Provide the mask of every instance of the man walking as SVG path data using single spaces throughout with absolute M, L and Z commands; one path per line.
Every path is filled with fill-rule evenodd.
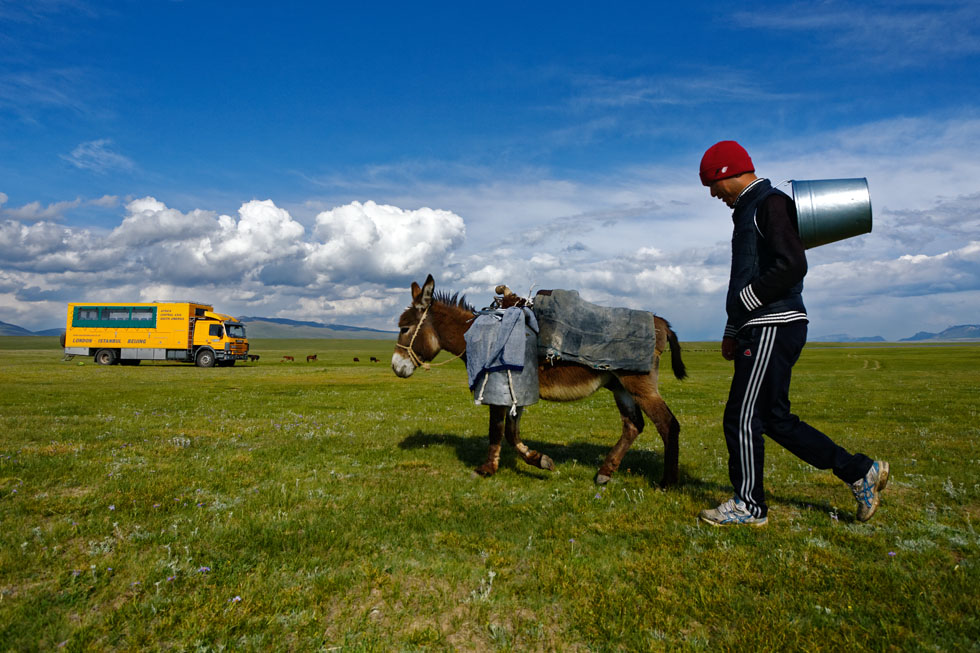
M 712 525 L 766 525 L 768 512 L 763 487 L 764 452 L 763 433 L 801 459 L 819 469 L 832 469 L 835 475 L 849 485 L 858 503 L 857 520 L 866 522 L 876 511 L 889 474 L 889 463 L 846 451 L 824 434 L 790 412 L 789 389 L 792 370 L 806 341 L 808 320 L 801 294 L 807 267 L 804 247 L 798 233 L 795 203 L 789 196 L 773 188 L 768 179 L 757 178 L 749 154 L 735 141 L 720 141 L 706 151 L 700 164 L 700 179 L 714 196 L 733 209 L 732 263 L 726 304 L 728 318 L 721 349 L 724 359 L 734 361 L 734 372 L 722 422 L 729 454 L 729 473 L 735 496 L 715 508 L 702 511 L 699 518 Z

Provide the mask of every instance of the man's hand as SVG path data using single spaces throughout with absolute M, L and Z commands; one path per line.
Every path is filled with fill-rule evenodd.
M 734 338 L 726 337 L 722 339 L 721 347 L 721 351 L 723 358 L 730 361 L 734 359 L 736 342 Z

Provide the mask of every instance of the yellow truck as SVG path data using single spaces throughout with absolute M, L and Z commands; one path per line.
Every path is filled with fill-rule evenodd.
M 66 356 L 93 356 L 96 363 L 103 365 L 138 365 L 141 360 L 169 360 L 193 362 L 200 367 L 231 366 L 238 360 L 246 360 L 249 347 L 244 325 L 231 316 L 213 312 L 213 305 L 192 302 L 105 303 L 68 303 L 66 331 L 62 338 Z

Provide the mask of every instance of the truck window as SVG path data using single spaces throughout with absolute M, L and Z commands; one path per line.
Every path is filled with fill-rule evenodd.
M 130 308 L 103 308 L 102 319 L 115 321 L 120 320 L 130 320 Z
M 94 308 L 82 308 L 78 310 L 78 314 L 77 318 L 80 320 L 99 320 L 99 313 L 98 309 Z
M 213 324 L 209 326 L 209 335 L 216 337 L 222 337 L 223 333 L 222 325 L 218 324 Z
M 153 309 L 149 308 L 134 308 L 132 311 L 132 320 L 137 321 L 149 321 L 153 320 L 154 316 Z
M 245 329 L 243 325 L 239 324 L 227 324 L 225 325 L 228 336 L 232 338 L 245 338 Z

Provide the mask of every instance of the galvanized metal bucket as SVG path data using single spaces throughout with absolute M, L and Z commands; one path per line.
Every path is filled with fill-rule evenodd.
M 796 205 L 799 232 L 802 241 L 806 249 L 871 232 L 872 228 L 872 216 L 869 190 L 866 178 L 813 180 L 806 181 L 796 180 L 791 181 L 793 197 Z

